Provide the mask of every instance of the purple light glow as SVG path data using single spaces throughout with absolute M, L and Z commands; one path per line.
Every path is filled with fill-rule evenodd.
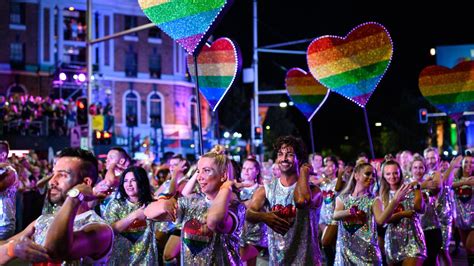
M 78 78 L 80 82 L 84 82 L 86 79 L 86 78 L 85 74 L 82 73 L 78 75 Z

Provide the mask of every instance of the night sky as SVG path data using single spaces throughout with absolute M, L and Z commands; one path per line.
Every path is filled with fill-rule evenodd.
M 381 1 L 374 3 L 363 1 L 278 1 L 260 0 L 259 5 L 259 46 L 329 35 L 345 36 L 355 26 L 370 21 L 379 22 L 387 28 L 394 44 L 394 52 L 389 69 L 366 106 L 368 113 L 377 157 L 381 157 L 384 153 L 407 149 L 419 151 L 424 147 L 429 130 L 429 125 L 418 124 L 418 109 L 425 106 L 431 111 L 435 111 L 421 95 L 418 88 L 418 75 L 423 68 L 436 63 L 435 57 L 429 54 L 430 48 L 440 45 L 474 44 L 474 24 L 472 20 L 474 2 L 447 1 L 445 5 L 416 1 L 417 7 L 413 7 L 414 2 L 399 3 L 394 1 Z M 339 95 L 332 94 L 313 119 L 316 151 L 324 151 L 341 155 L 347 159 L 362 151 L 369 152 L 362 109 Z M 237 0 L 213 33 L 215 37 L 228 37 L 236 41 L 241 48 L 243 59 L 243 67 L 250 67 L 252 58 L 252 0 Z M 220 106 L 218 112 L 221 131 L 238 131 L 248 137 L 250 130 L 250 118 L 249 103 L 253 84 L 242 84 L 240 76 L 238 80 Z M 294 66 L 307 70 L 306 57 L 302 55 L 260 54 L 260 89 L 285 89 L 284 82 L 286 71 Z M 278 135 L 289 134 L 300 135 L 310 147 L 309 128 L 304 116 L 294 107 L 283 110 L 277 107 L 271 107 L 264 125 L 270 125 L 271 129 L 265 132 L 266 143 L 271 142 Z M 266 103 L 289 99 L 284 96 L 261 96 L 259 101 Z M 283 48 L 294 50 L 306 50 L 308 43 Z M 379 140 L 381 135 L 388 136 L 389 143 Z M 383 127 L 374 127 L 374 122 L 382 122 Z

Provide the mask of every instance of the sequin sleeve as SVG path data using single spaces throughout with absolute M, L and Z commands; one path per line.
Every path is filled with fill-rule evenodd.
M 104 217 L 103 217 L 107 222 L 107 223 L 111 224 L 123 218 L 119 215 L 124 211 L 121 211 L 123 208 L 119 202 L 119 200 L 117 199 L 112 199 L 107 205 L 104 213 Z

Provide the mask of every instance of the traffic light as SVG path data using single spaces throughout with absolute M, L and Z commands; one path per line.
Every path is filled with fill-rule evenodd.
M 428 112 L 426 108 L 420 108 L 419 111 L 419 122 L 422 123 L 427 123 L 428 121 Z
M 76 99 L 76 105 L 77 109 L 76 120 L 78 125 L 80 126 L 87 125 L 88 123 L 88 105 L 87 98 L 83 97 Z
M 260 126 L 258 126 L 254 128 L 254 131 L 255 139 L 261 140 L 262 138 L 262 127 Z
M 111 145 L 112 143 L 112 137 L 113 137 L 112 133 L 111 133 L 107 131 L 101 131 L 95 130 L 93 133 L 93 144 L 96 145 Z

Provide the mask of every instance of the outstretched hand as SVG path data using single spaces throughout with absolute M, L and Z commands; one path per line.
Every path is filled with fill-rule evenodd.
M 282 235 L 285 235 L 288 231 L 290 229 L 290 225 L 288 221 L 278 216 L 277 213 L 279 211 L 275 211 L 271 212 L 265 213 L 264 223 L 270 227 L 273 230 L 278 233 Z
M 401 202 L 406 196 L 407 195 L 413 190 L 412 186 L 409 184 L 403 184 L 395 193 L 394 198 L 397 202 Z

